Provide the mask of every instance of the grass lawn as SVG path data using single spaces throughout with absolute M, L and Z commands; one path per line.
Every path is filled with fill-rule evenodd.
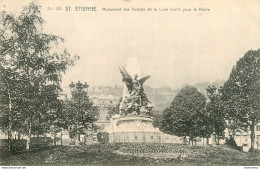
M 0 158 L 1 158 L 0 165 L 3 166 L 33 166 L 37 165 L 41 166 L 46 165 L 57 166 L 61 165 L 82 166 L 88 165 L 93 166 L 102 166 L 100 165 L 109 166 L 115 165 L 136 166 L 145 166 L 150 165 L 154 166 L 161 165 L 165 166 L 170 165 L 176 166 L 180 165 L 197 166 L 205 165 L 207 166 L 214 165 L 223 166 L 227 165 L 236 166 L 260 166 L 260 153 L 247 153 L 232 149 L 225 145 L 221 145 L 217 147 L 205 146 L 172 145 L 166 145 L 172 147 L 182 151 L 180 151 L 181 155 L 176 156 L 176 152 L 172 152 L 160 153 L 160 151 L 154 152 L 147 152 L 149 153 L 125 152 L 130 145 L 113 145 L 109 144 L 107 145 L 89 145 L 78 147 L 63 146 L 51 147 L 39 150 L 23 152 L 11 153 L 1 151 Z M 149 150 L 149 145 L 145 145 Z M 140 149 L 139 145 L 138 149 Z

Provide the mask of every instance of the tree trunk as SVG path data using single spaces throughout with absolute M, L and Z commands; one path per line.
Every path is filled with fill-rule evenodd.
M 79 146 L 80 144 L 80 132 L 79 125 L 77 125 L 77 132 L 76 136 L 75 145 Z
M 208 136 L 206 141 L 207 145 L 209 145 L 209 140 Z
M 232 136 L 235 141 L 235 129 L 233 129 Z
M 53 145 L 56 146 L 56 130 L 54 128 L 54 134 Z
M 78 128 L 77 133 L 77 142 L 80 143 L 80 130 Z
M 8 150 L 11 151 L 12 151 L 12 134 L 9 126 L 8 131 Z
M 27 139 L 26 150 L 29 150 L 30 149 L 31 137 L 31 122 L 29 122 L 29 126 L 28 135 Z
M 251 141 L 251 148 L 252 152 L 254 152 L 254 148 L 255 136 L 255 126 L 254 122 L 255 124 L 255 119 L 253 119 L 252 122 L 252 124 L 250 128 L 251 130 L 251 135 L 250 133 Z
M 183 143 L 184 144 L 186 144 L 186 136 L 184 136 Z
M 11 96 L 10 92 L 8 92 L 9 102 L 9 109 L 8 124 L 8 150 L 11 151 L 12 151 L 12 135 L 11 126 L 12 126 L 11 122 L 12 120 L 11 116 L 12 106 Z
M 62 128 L 61 130 L 61 147 L 62 145 Z
M 37 144 L 39 144 L 39 134 L 37 130 Z
M 86 146 L 87 142 L 87 133 L 85 133 L 84 138 L 84 143 Z
M 22 139 L 21 138 L 21 134 L 19 130 L 18 131 L 18 140 Z
M 203 138 L 203 147 L 204 145 L 204 136 Z

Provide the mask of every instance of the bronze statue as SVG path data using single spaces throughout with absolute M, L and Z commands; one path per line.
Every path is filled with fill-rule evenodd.
M 139 80 L 138 79 L 138 75 L 136 74 L 133 79 L 128 73 L 124 67 L 121 68 L 123 69 L 119 68 L 121 73 L 123 77 L 123 81 L 126 85 L 127 89 L 127 91 L 129 95 L 126 95 L 124 99 L 123 97 L 121 104 L 120 105 L 120 109 L 121 115 L 147 115 L 149 116 L 152 109 L 151 103 L 148 99 L 144 91 L 143 85 L 146 80 L 150 78 L 150 76 L 148 76 L 144 77 Z

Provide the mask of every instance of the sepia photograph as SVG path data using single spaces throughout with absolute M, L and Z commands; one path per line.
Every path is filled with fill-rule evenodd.
M 260 163 L 260 0 L 254 0 L 138 0 L 0 0 L 0 165 L 2 169 L 10 169 L 15 166 L 19 169 L 24 169 L 37 166 L 55 167 L 62 166 L 83 167 L 96 166 L 168 166 L 175 167 L 184 166 L 189 167 L 214 166 L 259 169 Z

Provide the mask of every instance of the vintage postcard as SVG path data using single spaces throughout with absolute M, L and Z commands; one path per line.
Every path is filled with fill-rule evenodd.
M 257 169 L 260 165 L 260 0 L 254 0 L 137 0 L 0 0 L 1 17 L 0 24 L 0 164 L 5 169 L 12 167 L 23 168 L 34 166 L 183 166 L 238 166 Z

